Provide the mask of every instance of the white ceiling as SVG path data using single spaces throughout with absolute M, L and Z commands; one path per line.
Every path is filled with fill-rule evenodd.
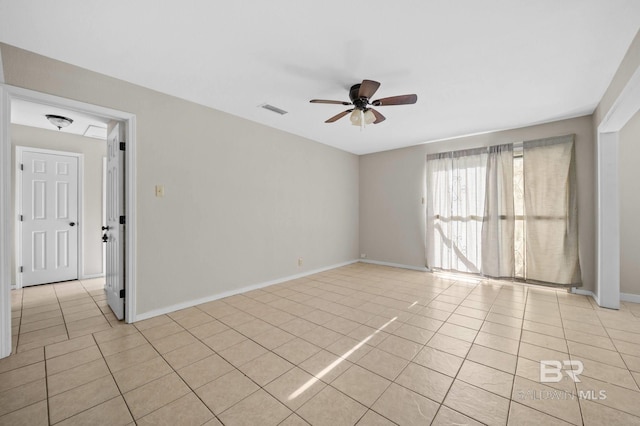
M 592 113 L 604 93 L 640 25 L 640 0 L 496 0 L 316 1 L 292 0 L 211 2 L 194 0 L 163 2 L 148 0 L 99 2 L 82 0 L 0 0 L 0 41 L 224 111 L 357 154 L 386 150 L 450 137 L 516 127 Z M 311 98 L 348 100 L 348 88 L 366 78 L 383 83 L 374 98 L 413 93 L 418 95 L 417 105 L 379 107 L 388 120 L 360 131 L 346 117 L 330 125 L 323 121 L 344 109 L 341 105 L 309 104 Z M 290 112 L 282 116 L 258 107 L 265 102 Z
M 107 127 L 109 119 L 75 111 L 39 104 L 18 99 L 14 99 L 11 103 L 11 122 L 15 124 L 46 129 L 58 132 L 58 131 L 105 140 L 107 135 Z M 46 114 L 63 116 L 74 120 L 69 126 L 59 130 L 47 120 Z

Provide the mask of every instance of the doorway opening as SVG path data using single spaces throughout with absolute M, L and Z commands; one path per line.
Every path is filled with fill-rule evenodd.
M 95 229 L 91 228 L 92 233 L 106 239 L 104 252 L 113 251 L 118 258 L 118 262 L 107 262 L 106 269 L 102 269 L 103 261 L 102 253 L 96 257 L 97 269 L 85 270 L 82 259 L 83 249 L 78 250 L 78 278 L 89 279 L 105 275 L 108 282 L 110 275 L 117 273 L 122 277 L 115 282 L 122 287 L 113 292 L 122 303 L 120 317 L 129 323 L 135 321 L 135 199 L 135 124 L 135 115 L 128 113 L 20 88 L 0 84 L 0 203 L 0 214 L 1 232 L 3 236 L 17 235 L 19 226 L 16 211 L 12 208 L 15 179 L 12 170 L 11 154 L 12 146 L 11 112 L 13 102 L 27 102 L 99 117 L 109 122 L 109 130 L 116 135 L 111 142 L 117 145 L 117 151 L 113 157 L 120 163 L 111 164 L 115 185 L 122 184 L 114 198 L 97 194 L 99 200 L 105 199 L 106 219 L 110 208 L 117 213 L 118 227 L 107 225 L 100 211 L 97 219 L 105 229 L 96 234 Z M 12 260 L 17 254 L 14 239 L 3 237 L 0 247 L 0 316 L 2 324 L 0 328 L 0 358 L 10 355 L 12 350 L 11 321 L 11 287 L 18 283 L 19 265 Z M 66 228 L 58 233 L 68 235 L 57 241 L 58 247 L 66 250 L 70 239 L 81 238 L 72 232 L 89 233 L 82 227 L 86 217 L 71 218 L 66 212 L 61 211 L 66 218 Z M 100 158 L 97 173 L 102 177 L 104 159 Z M 116 207 L 110 207 L 116 199 L 121 200 Z M 40 230 L 40 240 L 44 240 L 44 233 Z M 67 261 L 64 256 L 58 260 Z M 40 254 L 44 253 L 40 245 Z M 61 280 L 53 278 L 52 282 Z

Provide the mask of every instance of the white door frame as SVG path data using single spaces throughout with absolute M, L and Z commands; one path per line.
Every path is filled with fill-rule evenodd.
M 621 299 L 626 300 L 628 296 L 620 293 L 620 223 L 619 164 L 619 132 L 640 109 L 640 66 L 631 77 L 622 91 L 597 128 L 597 152 L 596 156 L 597 164 L 597 238 L 596 286 L 593 297 L 600 306 L 613 309 L 619 309 Z
M 84 211 L 83 202 L 84 154 L 71 152 L 21 146 L 15 146 L 14 184 L 15 190 L 15 211 L 14 215 L 15 227 L 15 265 L 14 267 L 16 280 L 14 288 L 19 289 L 23 287 L 23 276 L 19 271 L 20 266 L 23 265 L 22 250 L 23 237 L 22 232 L 22 223 L 17 219 L 22 211 L 22 176 L 18 172 L 22 159 L 23 152 L 32 152 L 73 157 L 78 158 L 77 195 L 77 234 L 78 238 L 77 245 L 77 273 L 78 279 L 84 279 L 83 250 Z
M 12 86 L 0 83 L 0 232 L 1 238 L 0 249 L 0 359 L 11 354 L 11 277 L 10 273 L 13 242 L 4 236 L 10 235 L 15 223 L 11 205 L 11 136 L 10 131 L 11 99 L 19 99 L 97 115 L 123 122 L 127 138 L 125 154 L 125 172 L 126 176 L 125 191 L 125 210 L 127 225 L 125 230 L 126 296 L 125 321 L 129 323 L 136 321 L 136 166 L 136 116 L 133 114 Z
M 106 183 L 107 175 L 107 158 L 102 156 L 101 164 L 102 164 L 101 201 L 101 227 L 104 227 L 106 223 L 106 191 L 107 181 Z M 106 277 L 106 253 L 105 244 L 101 244 L 101 272 L 100 276 Z

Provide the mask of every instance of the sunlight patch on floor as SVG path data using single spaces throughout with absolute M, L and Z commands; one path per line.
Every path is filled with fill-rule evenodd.
M 288 400 L 291 401 L 299 396 L 321 379 L 352 354 L 365 344 L 377 334 L 397 319 L 398 317 L 396 316 L 383 325 L 342 355 L 336 360 L 321 371 L 314 377 L 310 379 L 299 388 L 291 394 L 289 395 Z

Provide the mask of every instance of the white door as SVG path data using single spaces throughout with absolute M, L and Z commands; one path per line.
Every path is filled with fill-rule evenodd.
M 106 224 L 103 228 L 103 240 L 106 245 L 106 283 L 105 288 L 108 304 L 118 319 L 124 319 L 124 294 L 125 286 L 124 279 L 125 273 L 124 266 L 124 228 L 125 224 L 124 207 L 124 152 L 121 148 L 121 141 L 124 145 L 124 132 L 121 124 L 117 124 L 108 135 L 107 142 L 107 163 L 106 184 L 107 188 L 106 203 Z
M 22 249 L 22 285 L 25 286 L 78 279 L 78 157 L 61 154 L 55 154 L 23 150 L 21 159 L 22 179 L 21 209 Z

